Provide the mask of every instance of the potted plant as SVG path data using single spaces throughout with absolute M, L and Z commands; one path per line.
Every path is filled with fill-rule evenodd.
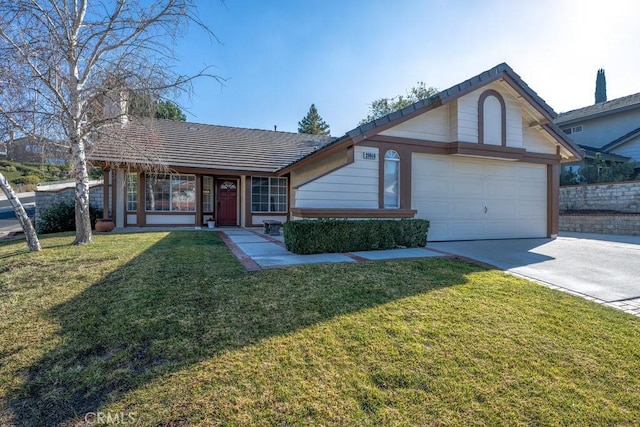
M 97 218 L 96 221 L 95 227 L 95 231 L 100 232 L 108 232 L 112 231 L 115 227 L 115 224 L 112 218 Z
M 213 217 L 209 217 L 206 221 L 208 225 L 208 228 L 211 229 L 215 228 L 215 219 L 214 221 Z

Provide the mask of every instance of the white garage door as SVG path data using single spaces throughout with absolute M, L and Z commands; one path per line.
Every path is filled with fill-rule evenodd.
M 546 166 L 497 160 L 420 154 L 414 154 L 412 158 L 412 208 L 417 210 L 417 217 L 430 220 L 431 225 L 428 235 L 429 241 L 487 239 L 547 237 L 547 203 Z

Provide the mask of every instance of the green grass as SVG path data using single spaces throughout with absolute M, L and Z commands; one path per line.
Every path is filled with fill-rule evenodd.
M 71 234 L 44 236 L 42 253 L 30 254 L 20 240 L 0 245 L 0 425 L 85 425 L 85 413 L 124 414 L 144 426 L 220 425 L 640 425 L 640 319 L 632 316 L 498 272 L 458 260 L 432 259 L 355 264 L 314 265 L 247 273 L 212 232 L 185 232 L 96 235 L 91 247 L 73 247 Z

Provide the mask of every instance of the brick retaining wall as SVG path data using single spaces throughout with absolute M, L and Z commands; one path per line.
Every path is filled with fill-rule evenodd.
M 560 231 L 587 233 L 628 235 L 640 235 L 640 214 L 625 214 L 621 215 L 597 214 L 561 214 L 559 218 L 559 227 Z
M 596 184 L 560 186 L 560 210 L 609 210 L 628 213 L 640 213 L 640 181 L 629 181 L 631 182 Z
M 560 211 L 581 211 L 581 214 L 568 212 L 559 214 L 559 231 L 627 235 L 640 235 L 640 181 L 631 181 L 629 182 L 560 186 Z M 583 213 L 586 211 L 615 211 L 611 213 Z
M 35 215 L 35 222 L 38 223 L 40 216 L 40 212 L 45 211 L 48 206 L 64 201 L 74 203 L 75 197 L 75 188 L 73 183 L 71 186 L 66 188 L 51 190 L 37 190 L 35 194 L 35 202 L 36 206 Z M 104 202 L 103 193 L 104 189 L 102 183 L 94 183 L 90 185 L 90 198 L 89 202 L 91 206 L 99 209 L 103 209 Z

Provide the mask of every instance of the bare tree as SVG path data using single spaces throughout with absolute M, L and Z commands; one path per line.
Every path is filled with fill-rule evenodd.
M 89 214 L 89 178 L 85 151 L 103 134 L 126 124 L 126 99 L 136 93 L 151 95 L 157 100 L 170 90 L 189 90 L 191 81 L 198 76 L 211 76 L 206 68 L 190 76 L 176 74 L 172 67 L 178 59 L 174 50 L 176 38 L 183 34 L 189 24 L 194 24 L 215 39 L 214 33 L 197 17 L 195 0 L 162 0 L 152 2 L 144 0 L 1 0 L 0 5 L 0 62 L 3 73 L 0 80 L 0 119 L 18 133 L 59 142 L 69 148 L 75 179 L 76 245 L 91 244 L 91 228 Z
M 6 195 L 8 200 L 16 213 L 16 215 L 25 233 L 29 250 L 33 252 L 42 250 L 35 230 L 22 204 L 18 198 L 2 173 L 0 173 L 0 187 Z

